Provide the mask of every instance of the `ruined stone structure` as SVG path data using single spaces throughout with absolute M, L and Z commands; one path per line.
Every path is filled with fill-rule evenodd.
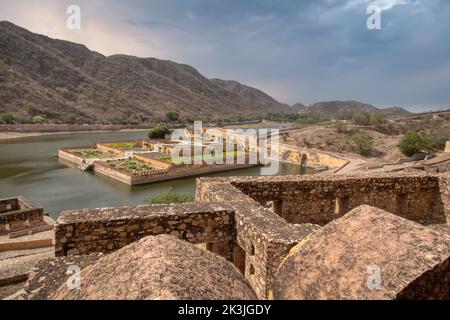
M 243 300 L 256 299 L 255 294 L 245 279 L 233 265 L 224 259 L 207 251 L 198 248 L 173 236 L 162 235 L 155 237 L 147 237 L 140 240 L 108 255 L 103 256 L 91 265 L 82 270 L 80 282 L 83 284 L 80 290 L 71 290 L 62 282 L 60 288 L 52 295 L 51 299 L 118 299 L 157 300 L 164 299 L 229 300 Z
M 20 196 L 15 198 L 0 199 L 0 235 L 2 234 L 29 228 L 43 223 L 43 209 L 35 206 L 23 197 Z
M 432 229 L 372 207 L 361 206 L 341 218 L 330 223 L 294 247 L 280 266 L 275 277 L 270 296 L 274 299 L 324 300 L 361 299 L 367 300 L 380 299 L 450 299 L 450 236 L 444 235 Z
M 204 245 L 207 249 L 231 261 L 243 274 L 258 297 L 264 299 L 268 297 L 278 269 L 293 247 L 299 243 L 307 241 L 324 226 L 355 208 L 362 205 L 371 205 L 412 221 L 431 226 L 438 225 L 448 227 L 450 219 L 450 174 L 398 173 L 369 176 L 297 176 L 198 178 L 197 183 L 196 204 L 145 206 L 71 211 L 62 213 L 55 227 L 56 252 L 58 256 L 115 251 L 147 235 L 170 234 L 192 243 Z M 425 231 L 423 235 L 417 234 L 418 247 L 410 249 L 419 257 L 430 253 L 419 244 L 428 241 L 429 237 Z M 439 259 L 447 259 L 444 252 Z M 367 232 L 372 233 L 369 223 Z
M 449 172 L 450 170 L 450 153 L 444 153 L 444 154 L 428 160 L 422 161 L 412 167 L 415 169 L 423 170 L 429 173 L 438 173 Z

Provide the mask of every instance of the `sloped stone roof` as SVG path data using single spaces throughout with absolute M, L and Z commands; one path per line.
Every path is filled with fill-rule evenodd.
M 311 235 L 294 247 L 279 267 L 272 285 L 271 298 L 278 299 L 450 299 L 450 239 L 448 235 L 373 207 L 361 206 L 341 218 L 331 222 Z
M 101 258 L 97 262 L 81 271 L 81 290 L 70 290 L 63 284 L 51 298 L 58 299 L 135 299 L 141 300 L 180 299 L 190 300 L 197 299 L 256 299 L 255 294 L 245 279 L 229 261 L 186 242 L 168 235 L 146 237 L 140 240 Z

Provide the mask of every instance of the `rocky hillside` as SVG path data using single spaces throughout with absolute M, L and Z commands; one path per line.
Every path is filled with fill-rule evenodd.
M 139 58 L 131 56 L 117 55 L 106 57 L 79 44 L 58 40 L 32 33 L 11 23 L 4 21 L 0 23 L 0 114 L 6 114 L 22 121 L 48 121 L 56 123 L 101 123 L 105 124 L 138 123 L 163 118 L 167 111 L 178 111 L 182 117 L 210 118 L 245 117 L 264 115 L 268 113 L 292 113 L 292 108 L 280 103 L 261 91 L 241 84 L 234 81 L 210 80 L 200 74 L 197 70 L 190 66 L 152 58 Z
M 381 109 L 369 104 L 365 104 L 357 101 L 329 101 L 327 102 L 320 102 L 313 104 L 308 107 L 304 107 L 303 105 L 299 104 L 294 105 L 299 111 L 302 114 L 320 117 L 323 118 L 342 118 L 351 117 L 356 114 L 360 112 L 366 112 L 371 113 L 380 112 L 385 114 L 388 116 L 405 116 L 413 114 L 402 108 L 398 107 L 383 109 Z

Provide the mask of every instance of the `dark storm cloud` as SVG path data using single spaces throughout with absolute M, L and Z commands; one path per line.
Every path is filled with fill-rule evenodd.
M 234 79 L 263 89 L 281 101 L 310 103 L 321 100 L 354 99 L 382 106 L 400 105 L 415 110 L 450 106 L 450 2 L 446 0 L 316 0 L 310 1 L 288 0 L 214 0 L 108 1 L 78 1 L 84 13 L 86 25 L 76 40 L 106 54 L 124 53 L 170 59 L 192 65 L 207 76 Z M 371 3 L 381 7 L 382 30 L 368 30 L 366 23 L 368 16 L 366 9 Z M 26 15 L 22 13 L 21 20 L 9 9 L 7 18 L 25 21 Z M 6 9 L 6 3 L 11 5 L 17 1 L 0 0 L 0 9 Z M 55 1 L 41 1 L 43 8 L 55 6 Z M 67 35 L 68 40 L 74 40 L 74 35 Z M 105 34 L 110 31 L 110 42 Z

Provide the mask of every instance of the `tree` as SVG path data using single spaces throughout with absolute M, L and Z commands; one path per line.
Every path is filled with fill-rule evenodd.
M 194 124 L 195 120 L 193 119 L 195 118 L 190 117 L 186 118 L 186 123 L 189 124 Z
M 164 124 L 160 123 L 159 122 L 156 126 L 149 130 L 148 135 L 149 138 L 152 139 L 161 139 L 165 137 L 165 135 L 169 133 L 170 131 Z
M 404 135 L 399 144 L 398 147 L 403 154 L 410 157 L 422 151 L 428 147 L 428 145 L 426 139 L 424 139 L 424 136 L 416 132 L 408 132 L 408 133 Z
M 165 115 L 167 119 L 171 122 L 176 122 L 179 118 L 180 117 L 179 113 L 175 112 L 167 112 Z
M 353 139 L 352 139 L 358 153 L 364 156 L 367 156 L 372 152 L 373 148 L 373 138 L 367 134 L 363 132 L 362 132 L 354 134 Z

